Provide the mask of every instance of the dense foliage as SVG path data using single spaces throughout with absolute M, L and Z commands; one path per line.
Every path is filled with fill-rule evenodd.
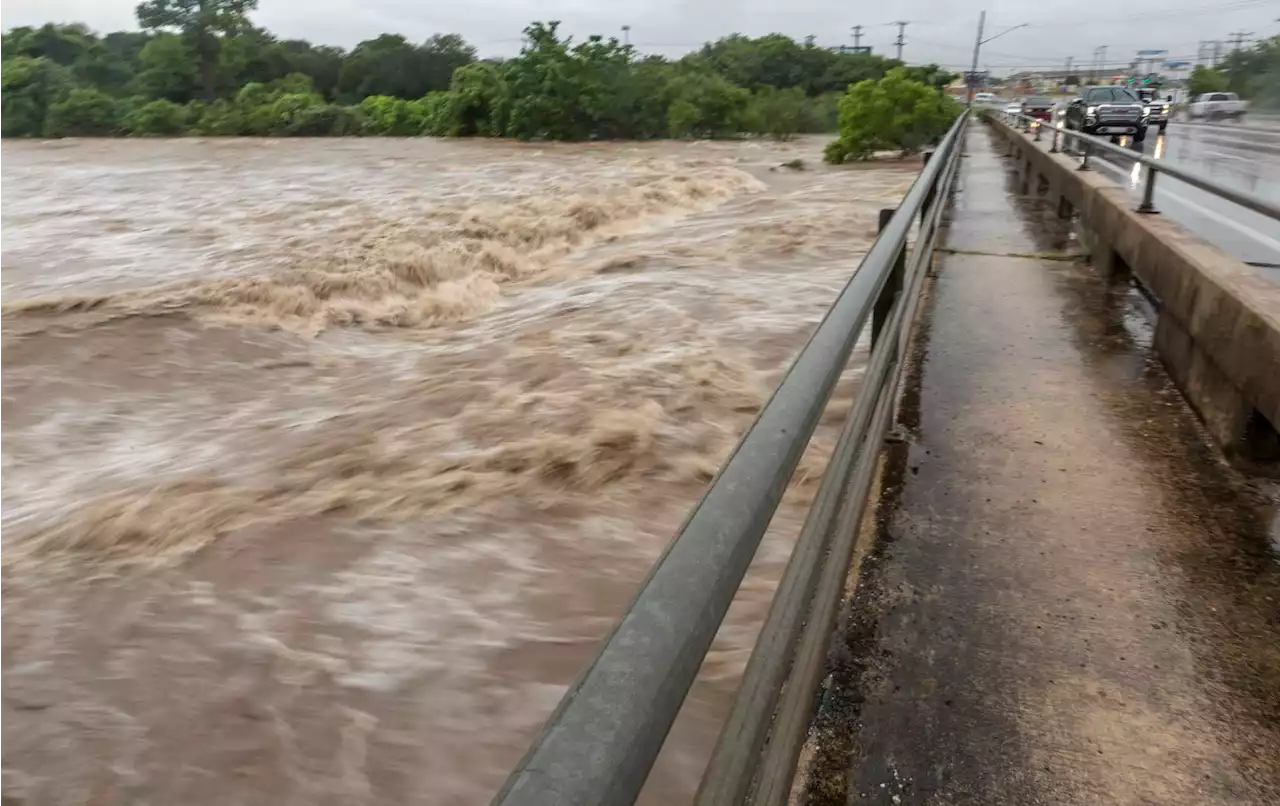
M 1193 70 L 1188 80 L 1187 87 L 1188 93 L 1192 99 L 1204 93 L 1227 91 L 1229 84 L 1228 77 L 1222 71 L 1201 65 L 1197 65 Z
M 1238 49 L 1227 55 L 1220 72 L 1226 77 L 1226 86 L 1221 89 L 1238 93 L 1242 98 L 1248 99 L 1255 108 L 1276 110 L 1280 108 L 1280 36 L 1274 36 L 1259 42 L 1252 47 Z
M 279 40 L 247 19 L 257 0 L 145 0 L 137 9 L 142 31 L 98 35 L 79 24 L 13 28 L 3 36 L 3 136 L 214 135 L 292 136 L 381 135 L 493 136 L 565 140 L 674 137 L 722 137 L 753 133 L 784 139 L 803 132 L 835 131 L 839 97 L 852 83 L 883 78 L 892 69 L 925 88 L 941 87 L 954 77 L 933 66 L 904 68 L 898 62 L 869 54 L 840 53 L 775 34 L 754 39 L 733 34 L 678 60 L 642 56 L 616 40 L 596 36 L 578 42 L 559 36 L 556 22 L 529 25 L 520 55 L 505 61 L 477 61 L 475 50 L 456 34 L 436 35 L 419 45 L 391 33 L 360 43 L 349 51 L 298 40 Z
M 898 150 L 905 154 L 913 153 L 942 136 L 959 113 L 961 107 L 954 99 L 929 84 L 912 79 L 907 71 L 901 68 L 893 68 L 881 79 L 868 79 L 851 86 L 839 102 L 839 137 L 826 148 L 824 156 L 827 161 L 834 163 L 865 159 L 882 150 Z

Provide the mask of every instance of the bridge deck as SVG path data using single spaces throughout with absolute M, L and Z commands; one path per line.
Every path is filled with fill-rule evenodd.
M 881 548 L 867 561 L 836 649 L 837 669 L 820 713 L 813 802 L 956 804 L 1259 804 L 1280 802 L 1280 564 L 1268 530 L 1274 489 L 1248 482 L 1223 464 L 1149 348 L 1150 332 L 1136 291 L 1106 287 L 1086 264 L 1025 256 L 1062 250 L 1070 242 L 1041 202 L 1020 198 L 984 127 L 971 128 L 948 245 L 932 290 L 920 369 L 904 408 L 913 433 L 901 470 L 881 507 Z

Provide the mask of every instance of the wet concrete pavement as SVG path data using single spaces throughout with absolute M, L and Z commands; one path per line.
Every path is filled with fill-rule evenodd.
M 1107 288 L 1088 266 L 1073 260 L 1027 258 L 1026 254 L 1061 253 L 1073 243 L 1040 200 L 1020 199 L 985 127 L 970 130 L 946 257 L 941 262 L 903 408 L 910 437 L 894 457 L 879 515 L 878 546 L 865 563 L 833 652 L 833 675 L 819 711 L 810 804 L 1274 804 L 1280 802 L 1280 561 L 1268 538 L 1274 491 L 1225 466 L 1150 350 L 1144 300 L 1129 288 Z

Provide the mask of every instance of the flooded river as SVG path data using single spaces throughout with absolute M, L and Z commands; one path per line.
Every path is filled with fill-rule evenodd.
M 822 142 L 539 145 L 380 139 L 6 142 L 3 147 L 3 517 L 4 795 L 20 803 L 479 804 L 487 802 L 705 487 L 874 237 L 877 211 L 903 196 L 916 166 L 834 170 L 820 166 Z M 856 360 L 842 384 L 647 787 L 648 802 L 688 799 L 695 785 L 859 376 Z

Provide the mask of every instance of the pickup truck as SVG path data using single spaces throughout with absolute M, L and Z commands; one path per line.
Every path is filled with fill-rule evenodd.
M 1133 93 L 1125 88 L 1117 86 L 1093 86 L 1082 89 L 1081 95 L 1068 103 L 1064 116 L 1064 127 L 1089 135 L 1118 137 L 1122 135 L 1132 136 L 1135 142 L 1143 142 L 1145 138 L 1149 112 L 1148 107 Z
M 1202 93 L 1188 107 L 1188 116 L 1192 119 L 1204 119 L 1211 120 L 1225 118 L 1241 119 L 1247 111 L 1247 102 L 1241 101 L 1236 93 L 1226 92 Z
M 1170 116 L 1171 103 L 1172 95 L 1161 98 L 1155 89 L 1143 88 L 1135 91 L 1139 98 L 1147 105 L 1148 112 L 1147 125 L 1157 126 L 1161 135 L 1166 131 Z

